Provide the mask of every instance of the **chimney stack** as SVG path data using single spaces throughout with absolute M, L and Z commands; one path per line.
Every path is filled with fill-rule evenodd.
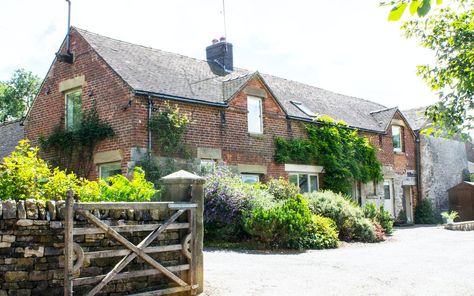
M 219 40 L 215 39 L 212 40 L 212 44 L 206 48 L 206 58 L 208 62 L 212 62 L 216 63 L 220 66 L 227 72 L 233 72 L 233 47 L 231 43 L 227 42 L 225 37 L 221 37 Z

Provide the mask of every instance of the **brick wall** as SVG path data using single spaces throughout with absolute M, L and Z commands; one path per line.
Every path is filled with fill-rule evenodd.
M 265 91 L 266 95 L 263 99 L 263 136 L 249 135 L 247 123 L 247 95 L 244 90 L 229 102 L 229 108 L 222 108 L 193 104 L 179 103 L 180 111 L 190 114 L 192 121 L 185 136 L 185 142 L 191 146 L 195 152 L 196 147 L 217 148 L 222 150 L 223 161 L 228 165 L 247 164 L 256 164 L 267 165 L 268 173 L 267 177 L 273 177 L 286 176 L 283 165 L 273 162 L 275 137 L 301 137 L 305 136 L 302 122 L 291 121 L 291 129 L 288 129 L 288 121 L 283 111 L 269 93 Z M 145 148 L 146 136 L 146 125 L 144 121 L 137 130 L 135 139 L 141 142 L 140 147 Z M 137 105 L 137 114 L 141 114 L 142 118 L 146 118 L 146 99 L 142 97 L 142 103 Z M 257 79 L 252 79 L 246 87 L 258 88 L 265 90 L 263 84 Z M 164 104 L 164 100 L 154 100 L 154 108 L 159 110 Z M 221 112 L 225 112 L 225 122 L 221 122 Z M 170 102 L 172 106 L 177 103 Z M 153 145 L 154 150 L 158 148 Z
M 25 130 L 26 136 L 34 145 L 38 145 L 38 137 L 42 135 L 47 136 L 58 125 L 65 126 L 65 93 L 59 90 L 60 83 L 66 80 L 84 76 L 86 81 L 80 88 L 82 92 L 82 105 L 84 110 L 88 109 L 95 103 L 100 117 L 111 125 L 117 135 L 114 139 L 103 141 L 96 151 L 107 151 L 121 148 L 125 156 L 122 162 L 122 169 L 125 173 L 127 165 L 126 159 L 130 157 L 130 149 L 135 145 L 133 137 L 136 119 L 133 115 L 134 110 L 121 108 L 134 98 L 130 89 L 93 50 L 74 29 L 71 38 L 71 50 L 74 55 L 74 63 L 70 64 L 54 61 L 45 79 L 41 89 L 27 117 L 25 124 Z M 93 179 L 97 177 L 97 171 L 94 166 L 89 177 Z M 48 159 L 52 156 L 45 153 L 44 157 Z M 65 52 L 64 45 L 61 51 Z

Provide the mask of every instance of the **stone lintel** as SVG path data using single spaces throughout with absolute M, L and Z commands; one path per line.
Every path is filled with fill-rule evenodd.
M 267 166 L 261 165 L 256 165 L 242 164 L 238 164 L 237 166 L 239 174 L 240 173 L 244 173 L 263 174 L 267 174 Z
M 82 87 L 82 86 L 85 82 L 85 76 L 83 75 L 71 79 L 65 80 L 59 83 L 59 92 L 63 92 L 77 88 Z

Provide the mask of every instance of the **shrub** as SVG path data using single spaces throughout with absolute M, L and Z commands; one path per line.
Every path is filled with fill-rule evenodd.
M 386 233 L 383 227 L 377 222 L 372 221 L 375 228 L 375 240 L 378 241 L 383 241 L 385 238 L 385 233 Z
M 302 245 L 305 246 L 316 249 L 320 249 L 337 248 L 339 243 L 338 238 L 338 234 L 337 227 L 335 223 L 332 219 L 318 215 L 312 215 L 312 222 L 309 227 L 307 236 L 302 239 L 303 241 Z
M 206 176 L 206 183 L 204 189 L 204 212 L 205 234 L 207 239 L 234 241 L 242 239 L 246 235 L 243 229 L 243 215 L 249 212 L 255 207 L 267 208 L 271 206 L 273 201 L 273 197 L 263 190 L 259 189 L 255 186 L 243 183 L 240 178 L 232 173 L 224 167 L 217 167 L 213 173 Z
M 266 184 L 268 189 L 267 189 L 269 193 L 273 195 L 276 200 L 280 200 L 290 198 L 295 196 L 299 194 L 299 188 L 295 184 L 289 183 L 289 181 L 281 177 L 281 178 L 276 179 L 272 179 Z
M 69 173 L 58 168 L 51 169 L 44 160 L 38 158 L 38 148 L 32 148 L 27 141 L 21 141 L 13 153 L 8 157 L 4 157 L 4 163 L 0 165 L 0 199 L 11 199 L 21 200 L 32 198 L 42 200 L 57 200 L 64 199 L 68 190 L 72 189 L 81 201 L 147 201 L 157 193 L 152 183 L 146 181 L 143 170 L 137 167 L 134 172 L 132 181 L 121 175 L 110 177 L 107 181 L 103 180 L 99 180 L 99 182 L 89 181 L 78 177 L 73 173 Z
M 375 241 L 375 228 L 370 220 L 364 217 L 364 214 L 361 208 L 348 197 L 329 191 L 321 191 L 319 192 L 313 192 L 305 195 L 308 201 L 312 213 L 330 218 L 335 221 L 336 224 L 339 231 L 339 238 L 346 241 L 356 240 L 368 242 Z
M 2 164 L 0 164 L 0 199 L 7 199 L 11 198 L 21 200 L 27 199 L 29 198 L 40 199 L 44 198 L 44 182 L 46 182 L 51 175 L 51 171 L 45 161 L 37 157 L 38 152 L 38 148 L 34 148 L 30 146 L 28 141 L 22 140 L 10 156 L 4 158 Z
M 300 195 L 296 195 L 295 197 L 280 201 L 276 203 L 270 208 L 257 207 L 253 209 L 249 215 L 244 217 L 244 226 L 246 231 L 251 235 L 260 241 L 273 246 L 288 247 L 295 247 L 295 243 L 301 242 L 300 238 L 306 237 L 308 233 L 308 228 L 312 222 L 311 213 L 305 199 Z M 303 248 L 308 246 L 298 246 L 296 247 Z
M 385 234 L 391 234 L 393 231 L 393 220 L 390 216 L 390 215 L 386 210 L 385 212 L 384 208 L 382 204 L 378 209 L 374 203 L 367 203 L 364 207 L 364 215 L 365 217 L 370 219 L 375 222 L 377 222 L 377 224 L 383 228 Z
M 417 206 L 415 210 L 415 223 L 418 224 L 436 224 L 440 222 L 440 218 L 439 214 L 435 211 L 432 203 L 431 200 L 427 199 L 423 199 Z
M 405 210 L 401 209 L 398 214 L 396 218 L 396 220 L 395 222 L 400 225 L 406 224 L 408 222 L 407 217 Z
M 99 195 L 95 195 L 98 193 L 95 186 L 87 183 L 86 182 L 88 193 L 81 196 L 81 201 L 87 202 L 104 201 L 122 201 L 137 202 L 150 201 L 154 197 L 157 192 L 154 187 L 153 183 L 146 181 L 144 171 L 139 167 L 135 167 L 133 174 L 133 178 L 131 181 L 123 175 L 116 175 L 108 177 L 106 180 L 102 179 L 98 180 Z

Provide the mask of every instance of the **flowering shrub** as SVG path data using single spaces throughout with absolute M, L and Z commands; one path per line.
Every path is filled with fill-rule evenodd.
M 206 175 L 207 181 L 204 190 L 204 212 L 205 234 L 207 238 L 234 241 L 240 239 L 246 235 L 243 229 L 243 216 L 256 206 L 267 207 L 271 205 L 273 197 L 265 191 L 259 189 L 255 186 L 243 183 L 239 177 L 233 174 L 224 167 L 218 167 L 213 174 Z

